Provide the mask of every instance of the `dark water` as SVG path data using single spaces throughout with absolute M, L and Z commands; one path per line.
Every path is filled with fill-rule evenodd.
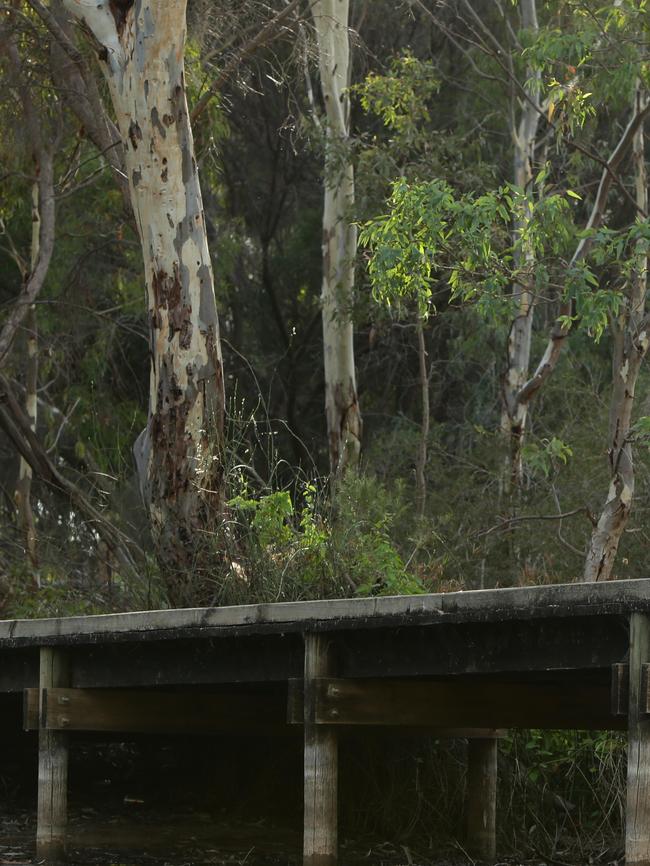
M 262 824 L 250 825 L 221 825 L 208 815 L 166 816 L 158 822 L 152 816 L 98 815 L 89 810 L 71 816 L 68 828 L 68 863 L 86 866 L 105 864 L 111 866 L 200 866 L 211 864 L 247 864 L 251 866 L 297 864 L 300 840 L 290 831 Z M 36 864 L 34 848 L 35 824 L 32 816 L 21 815 L 0 821 L 0 864 Z
M 89 811 L 70 815 L 67 866 L 217 866 L 300 866 L 300 838 L 296 832 L 259 822 L 254 824 L 219 823 L 206 814 L 167 816 L 162 822 L 154 822 L 151 814 L 128 816 L 123 814 L 97 815 Z M 469 866 L 466 860 L 451 862 L 447 859 L 431 858 L 431 852 L 419 852 L 406 846 L 358 840 L 353 843 L 342 843 L 340 854 L 340 866 L 429 866 L 435 861 L 436 866 Z M 35 823 L 32 815 L 18 815 L 0 820 L 0 866 L 38 866 L 34 849 Z

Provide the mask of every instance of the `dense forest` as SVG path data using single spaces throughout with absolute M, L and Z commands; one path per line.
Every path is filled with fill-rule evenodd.
M 645 131 L 650 110 L 649 15 L 646 0 L 188 0 L 61 0 L 9 0 L 1 7 L 0 392 L 0 593 L 3 616 L 383 594 L 646 576 L 650 498 L 650 381 L 644 362 L 650 339 L 646 300 L 649 229 Z

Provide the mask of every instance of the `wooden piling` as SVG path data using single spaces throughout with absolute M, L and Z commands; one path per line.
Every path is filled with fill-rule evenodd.
M 314 634 L 306 633 L 305 638 L 304 696 L 304 831 L 303 866 L 336 866 L 338 841 L 337 831 L 338 795 L 338 747 L 336 730 L 325 725 L 317 725 L 315 719 L 315 703 L 314 680 L 320 677 L 331 676 L 335 673 L 332 640 L 327 634 Z
M 64 732 L 47 730 L 44 726 L 44 706 L 40 706 L 38 789 L 37 833 L 37 859 L 50 863 L 63 862 L 65 855 L 67 812 L 68 734 Z M 64 651 L 56 648 L 44 647 L 40 649 L 39 689 L 42 697 L 44 689 L 66 687 L 70 685 L 68 660 Z
M 626 821 L 625 857 L 626 866 L 648 866 L 650 862 L 650 717 L 644 710 L 646 704 L 642 701 L 644 666 L 650 659 L 650 616 L 640 613 L 631 613 L 630 618 L 628 741 L 627 796 Z
M 469 740 L 467 750 L 468 761 L 467 770 L 466 813 L 466 844 L 469 853 L 483 860 L 493 860 L 496 855 L 496 806 L 497 784 L 497 738 L 486 738 Z

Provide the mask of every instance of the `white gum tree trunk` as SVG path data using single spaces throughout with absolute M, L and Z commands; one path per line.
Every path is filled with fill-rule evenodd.
M 327 128 L 323 227 L 323 263 L 322 308 L 324 348 L 325 400 L 331 473 L 333 477 L 339 477 L 358 463 L 361 445 L 362 422 L 357 395 L 353 337 L 352 311 L 357 230 L 350 217 L 354 199 L 354 172 L 348 149 L 350 104 L 347 88 L 350 80 L 349 0 L 316 0 L 311 7 L 318 41 L 321 84 L 326 110 Z
M 148 300 L 151 348 L 149 420 L 146 432 L 139 442 L 139 465 L 160 567 L 165 575 L 173 597 L 182 598 L 181 578 L 200 566 L 202 543 L 217 525 L 223 509 L 223 448 L 224 388 L 216 302 L 199 181 L 185 91 L 184 66 L 186 0 L 63 0 L 65 6 L 91 33 L 108 85 L 123 145 L 131 200 L 143 251 Z
M 584 579 L 588 581 L 606 580 L 611 577 L 617 551 L 631 511 L 635 482 L 632 446 L 630 437 L 636 385 L 643 360 L 650 344 L 650 326 L 645 317 L 648 261 L 648 243 L 639 239 L 637 246 L 637 261 L 627 289 L 623 308 L 617 320 L 612 322 L 613 341 L 612 394 L 610 405 L 608 454 L 610 470 L 610 485 L 606 501 L 598 521 L 593 530 L 585 564 Z M 648 184 L 644 146 L 644 128 L 642 123 L 634 135 L 633 152 L 636 186 L 636 203 L 643 213 L 648 213 Z M 636 113 L 641 112 L 647 104 L 647 95 L 638 82 L 636 93 Z
M 528 410 L 528 402 L 517 398 L 529 375 L 534 305 L 534 296 L 532 290 L 532 271 L 534 264 L 534 255 L 531 248 L 519 249 L 516 265 L 522 272 L 521 278 L 512 291 L 517 310 L 516 317 L 511 327 L 508 343 L 508 364 L 504 384 L 504 395 L 501 427 L 508 450 L 504 482 L 505 493 L 514 493 L 520 488 L 522 477 L 522 453 Z M 528 98 L 522 102 L 519 124 L 513 131 L 514 143 L 514 182 L 525 194 L 513 226 L 513 241 L 517 241 L 525 230 L 531 216 L 534 152 L 540 115 L 539 102 L 539 88 L 540 72 L 527 68 L 525 88 Z M 536 34 L 538 30 L 536 0 L 519 0 L 523 28 Z

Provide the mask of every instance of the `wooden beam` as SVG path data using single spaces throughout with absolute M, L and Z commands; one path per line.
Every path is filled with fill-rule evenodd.
M 565 681 L 561 683 L 514 681 L 497 681 L 488 678 L 472 679 L 449 678 L 443 681 L 432 681 L 401 679 L 364 679 L 318 678 L 314 683 L 315 725 L 375 725 L 409 727 L 470 728 L 528 728 L 625 729 L 625 720 L 610 713 L 610 689 L 606 683 L 596 684 Z
M 224 730 L 240 732 L 273 733 L 287 732 L 285 713 L 286 703 L 284 694 L 244 694 L 232 693 L 212 694 L 192 692 L 168 692 L 136 690 L 49 688 L 43 691 L 41 722 L 44 729 L 50 731 L 84 731 L 150 733 L 211 733 Z M 25 693 L 25 729 L 31 729 L 35 721 L 34 710 L 38 705 L 38 690 L 27 689 Z
M 346 631 L 339 640 L 340 676 L 355 678 L 386 677 L 440 677 L 448 675 L 476 675 L 500 673 L 557 672 L 561 676 L 572 670 L 601 671 L 624 659 L 628 651 L 627 617 L 613 618 L 593 615 L 567 618 L 528 620 L 502 620 L 497 618 L 484 622 L 457 622 L 445 620 L 434 627 L 419 625 L 416 619 L 399 629 L 387 630 L 358 628 Z
M 221 684 L 286 682 L 289 677 L 303 677 L 304 651 L 303 640 L 300 634 L 283 635 L 224 637 L 217 639 L 189 640 L 180 635 L 176 640 L 140 641 L 133 644 L 112 643 L 70 648 L 73 665 L 73 686 L 80 688 L 150 688 L 154 682 L 158 688 L 208 686 Z M 0 665 L 0 684 L 2 675 Z
M 33 731 L 39 729 L 39 723 L 40 713 L 39 709 L 40 691 L 38 688 L 27 688 L 23 690 L 23 731 Z
M 316 684 L 319 678 L 333 675 L 335 671 L 334 649 L 331 637 L 326 634 L 309 634 L 305 635 L 304 700 L 304 827 L 303 866 L 336 866 L 338 853 L 338 751 L 337 732 L 333 729 L 316 725 L 317 699 Z
M 494 737 L 486 739 L 473 739 L 468 742 L 466 800 L 466 843 L 468 852 L 482 860 L 493 861 L 496 856 L 496 808 L 497 786 L 497 741 Z
M 50 863 L 61 862 L 65 857 L 67 810 L 68 738 L 65 732 L 47 730 L 43 725 L 44 706 L 41 700 L 39 709 L 40 715 L 38 785 L 37 830 L 36 839 L 37 859 Z M 67 658 L 64 650 L 51 647 L 45 647 L 40 650 L 39 686 L 42 696 L 49 688 L 59 688 L 67 686 L 69 682 L 69 667 Z
M 647 713 L 647 677 L 643 677 L 643 668 L 650 660 L 650 616 L 640 613 L 633 613 L 630 618 L 628 745 L 627 793 L 625 857 L 626 866 L 648 866 L 650 862 L 650 717 Z M 646 680 L 644 697 L 644 679 Z
M 436 726 L 399 726 L 400 733 L 417 736 L 433 737 L 439 739 L 452 739 L 456 738 L 471 739 L 503 739 L 507 734 L 506 730 L 493 728 L 460 727 L 448 728 Z M 302 726 L 304 722 L 304 683 L 302 679 L 290 679 L 288 685 L 287 724 L 294 726 L 298 725 Z
M 611 711 L 613 715 L 622 716 L 628 716 L 629 700 L 629 664 L 625 663 L 612 665 L 611 698 Z M 643 715 L 650 713 L 650 663 L 641 663 L 641 681 L 638 699 L 639 712 Z

